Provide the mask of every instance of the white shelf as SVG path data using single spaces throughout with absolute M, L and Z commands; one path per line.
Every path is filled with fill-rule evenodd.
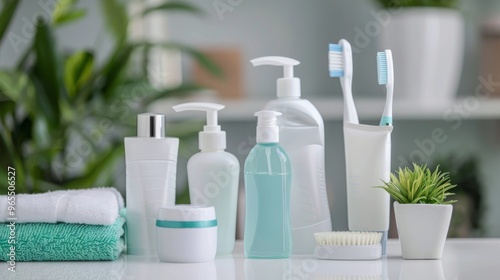
M 450 104 L 417 104 L 412 101 L 398 100 L 394 100 L 393 113 L 395 120 L 439 120 L 444 119 L 445 114 L 449 117 L 455 116 L 459 116 L 463 119 L 500 119 L 500 98 L 492 98 L 482 101 L 478 101 L 472 98 L 467 99 L 458 99 Z M 201 117 L 199 112 L 192 112 L 174 113 L 171 107 L 180 103 L 194 101 L 203 101 L 220 103 L 226 105 L 226 108 L 220 111 L 219 118 L 222 121 L 250 121 L 254 120 L 253 114 L 264 106 L 268 100 L 262 99 L 242 99 L 232 100 L 212 98 L 171 99 L 159 101 L 155 103 L 150 107 L 150 111 L 167 114 L 169 120 L 178 120 L 197 117 Z M 315 98 L 310 100 L 317 108 L 325 120 L 342 120 L 343 112 L 343 100 L 336 98 Z M 359 99 L 355 101 L 360 120 L 375 120 L 380 118 L 383 111 L 385 101 L 382 99 Z

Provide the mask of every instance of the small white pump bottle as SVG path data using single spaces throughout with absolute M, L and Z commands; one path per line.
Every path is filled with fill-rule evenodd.
M 280 131 L 280 144 L 286 151 L 291 162 L 293 172 L 290 204 L 291 214 L 292 242 L 292 254 L 313 254 L 315 246 L 314 232 L 327 232 L 332 230 L 329 205 L 327 195 L 325 179 L 325 155 L 324 124 L 321 115 L 310 101 L 300 98 L 301 94 L 300 79 L 294 76 L 293 67 L 301 62 L 290 58 L 277 56 L 255 58 L 250 62 L 255 66 L 270 65 L 283 67 L 283 77 L 277 80 L 277 99 L 268 102 L 263 109 L 276 111 L 283 114 L 278 120 Z
M 235 242 L 236 220 L 240 165 L 236 157 L 225 151 L 226 145 L 226 134 L 218 124 L 217 116 L 217 112 L 225 107 L 224 105 L 204 102 L 192 102 L 172 106 L 176 112 L 194 110 L 207 112 L 207 125 L 204 126 L 204 130 L 199 133 L 199 147 L 201 151 L 190 158 L 187 165 L 187 170 L 191 204 L 198 205 L 211 205 L 215 207 L 218 227 L 217 255 L 223 255 L 232 253 Z

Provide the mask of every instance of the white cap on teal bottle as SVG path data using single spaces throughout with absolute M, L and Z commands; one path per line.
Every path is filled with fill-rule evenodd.
M 279 142 L 279 128 L 277 124 L 277 116 L 283 115 L 279 112 L 268 110 L 260 110 L 253 115 L 258 117 L 257 127 L 256 142 L 259 143 L 275 143 Z

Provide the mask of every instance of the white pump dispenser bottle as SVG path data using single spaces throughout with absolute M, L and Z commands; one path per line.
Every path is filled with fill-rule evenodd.
M 283 113 L 278 121 L 280 132 L 280 145 L 286 150 L 291 162 L 293 171 L 290 203 L 292 236 L 292 254 L 313 254 L 315 246 L 314 232 L 327 232 L 332 230 L 330 214 L 326 189 L 325 176 L 324 149 L 325 144 L 324 137 L 324 124 L 321 115 L 311 102 L 301 98 L 300 78 L 294 78 L 293 67 L 301 62 L 290 58 L 277 56 L 254 58 L 251 62 L 254 66 L 269 65 L 282 66 L 284 70 L 284 77 L 277 80 L 277 99 L 268 102 L 263 109 L 276 111 Z
M 204 102 L 191 102 L 173 106 L 172 108 L 177 112 L 193 110 L 200 111 L 205 111 L 207 115 L 207 125 L 204 126 L 204 130 L 199 133 L 199 147 L 201 151 L 190 158 L 187 165 L 187 170 L 191 204 L 198 205 L 211 205 L 215 207 L 216 215 L 218 223 L 218 230 L 217 255 L 223 255 L 232 253 L 234 246 L 235 240 L 237 205 L 239 178 L 240 166 L 237 158 L 233 155 L 225 151 L 226 145 L 226 135 L 218 124 L 218 111 L 224 108 L 224 105 Z

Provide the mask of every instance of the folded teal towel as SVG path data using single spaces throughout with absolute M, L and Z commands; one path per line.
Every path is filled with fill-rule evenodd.
M 121 238 L 124 233 L 123 226 L 126 220 L 122 217 L 118 217 L 113 225 L 94 225 L 62 223 L 16 223 L 15 244 L 16 261 L 86 261 L 109 260 L 116 260 L 121 253 L 124 247 L 124 240 Z M 0 224 L 0 260 L 7 261 L 9 257 L 10 248 L 13 244 L 8 243 L 8 238 L 12 230 L 5 224 Z

